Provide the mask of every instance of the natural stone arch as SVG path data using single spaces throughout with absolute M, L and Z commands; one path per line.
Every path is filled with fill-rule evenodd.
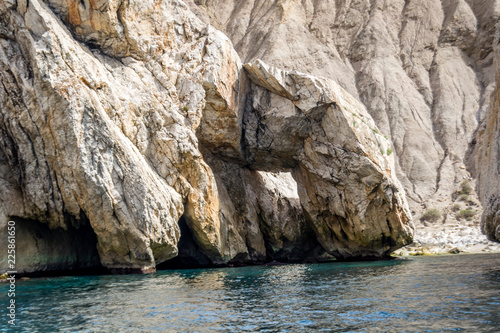
M 369 257 L 386 257 L 394 250 L 409 243 L 412 236 L 411 216 L 408 209 L 403 188 L 393 174 L 394 164 L 388 139 L 380 133 L 363 106 L 333 81 L 294 72 L 285 72 L 256 61 L 244 66 L 253 83 L 243 118 L 243 149 L 245 161 L 256 169 L 271 171 L 290 170 L 298 184 L 301 203 L 321 245 L 330 253 L 338 258 Z

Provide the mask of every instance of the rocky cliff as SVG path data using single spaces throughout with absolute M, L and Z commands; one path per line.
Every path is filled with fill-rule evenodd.
M 500 1 L 435 0 L 425 1 L 401 0 L 391 1 L 365 0 L 337 1 L 333 0 L 309 1 L 236 1 L 203 0 L 190 3 L 197 13 L 231 38 L 238 53 L 245 62 L 259 57 L 270 64 L 291 70 L 297 70 L 333 79 L 364 104 L 380 129 L 393 142 L 398 176 L 407 191 L 412 209 L 418 218 L 423 209 L 435 206 L 444 210 L 454 199 L 453 195 L 464 180 L 471 180 L 464 164 L 465 153 L 479 122 L 484 118 L 494 84 L 492 43 L 495 25 L 500 16 Z
M 153 271 L 158 267 L 248 264 L 276 260 L 293 262 L 334 256 L 340 259 L 385 257 L 413 239 L 412 215 L 416 218 L 418 239 L 441 242 L 454 231 L 469 239 L 482 212 L 473 184 L 483 205 L 482 230 L 492 240 L 499 240 L 498 130 L 499 90 L 498 39 L 494 40 L 495 27 L 500 17 L 500 0 L 381 1 L 377 0 L 182 1 L 176 0 L 5 0 L 0 3 L 0 200 L 0 227 L 4 235 L 9 220 L 16 221 L 19 271 L 30 272 L 105 267 L 118 272 Z M 6 269 L 5 254 L 1 254 L 0 269 Z M 6 248 L 4 236 L 0 248 Z
M 329 254 L 341 259 L 384 257 L 412 240 L 413 229 L 403 187 L 396 178 L 394 154 L 402 149 L 378 128 L 353 89 L 344 83 L 347 92 L 336 81 L 269 66 L 260 61 L 249 61 L 243 66 L 229 38 L 195 16 L 183 2 L 176 0 L 102 0 L 9 0 L 0 2 L 0 179 L 3 189 L 0 195 L 0 217 L 3 229 L 9 219 L 16 222 L 17 248 L 26 248 L 30 256 L 19 253 L 16 270 L 26 272 L 100 266 L 119 272 L 154 271 L 156 266 L 187 263 L 198 266 L 264 262 L 268 260 L 297 261 Z M 341 84 L 350 78 L 337 78 Z
M 197 15 L 227 34 L 234 44 L 237 52 L 246 63 L 258 57 L 270 64 L 289 70 L 298 70 L 333 79 L 364 104 L 380 130 L 391 140 L 396 157 L 396 172 L 406 191 L 417 228 L 417 239 L 435 239 L 438 230 L 443 235 L 456 232 L 475 233 L 482 210 L 473 189 L 475 180 L 468 171 L 474 171 L 466 156 L 468 145 L 476 142 L 476 130 L 481 123 L 492 121 L 486 119 L 495 82 L 492 46 L 495 26 L 500 17 L 500 0 L 433 0 L 425 1 L 403 0 L 388 1 L 380 0 L 297 0 L 273 1 L 253 0 L 247 1 L 197 0 L 188 2 Z M 498 193 L 497 188 L 489 190 L 494 175 L 487 176 L 485 172 L 477 186 L 484 204 L 493 193 Z M 483 169 L 496 164 L 496 157 L 489 157 L 480 161 Z M 439 211 L 437 219 L 427 219 L 428 212 Z M 447 242 L 442 236 L 435 240 L 439 243 Z
M 471 148 L 471 166 L 477 179 L 477 183 L 478 193 L 484 208 L 484 212 L 482 218 L 482 231 L 491 240 L 500 242 L 500 163 L 499 165 L 500 157 L 500 25 L 497 25 L 496 37 L 494 41 L 494 51 L 495 65 L 496 85 L 490 100 L 490 106 L 482 126 L 479 128 L 476 141 Z

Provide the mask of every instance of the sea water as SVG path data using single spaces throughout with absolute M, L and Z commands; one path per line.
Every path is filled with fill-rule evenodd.
M 16 330 L 7 324 L 8 284 L 0 284 L 1 331 L 38 332 L 452 332 L 500 332 L 500 254 L 429 256 L 400 260 L 361 262 L 335 262 L 319 264 L 299 264 L 275 266 L 257 266 L 234 268 L 181 270 L 162 271 L 148 275 L 126 275 L 74 276 L 18 280 L 16 284 Z

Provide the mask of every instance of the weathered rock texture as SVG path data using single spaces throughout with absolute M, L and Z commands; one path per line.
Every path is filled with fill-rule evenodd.
M 321 245 L 330 253 L 340 258 L 357 257 L 385 257 L 397 247 L 410 241 L 410 216 L 400 184 L 392 173 L 394 163 L 389 142 L 378 130 L 363 105 L 332 81 L 313 77 L 294 72 L 283 72 L 257 61 L 244 66 L 253 82 L 257 85 L 252 87 L 243 122 L 244 130 L 243 146 L 246 162 L 255 167 L 266 170 L 292 170 L 292 174 L 298 183 L 298 193 L 307 218 L 309 219 Z
M 24 198 L 23 217 L 41 221 L 53 228 L 68 228 L 65 215 L 88 218 L 97 236 L 99 251 L 103 265 L 116 269 L 154 270 L 155 265 L 176 256 L 179 236 L 178 220 L 184 214 L 201 248 L 217 262 L 223 262 L 235 254 L 221 252 L 223 245 L 220 236 L 219 204 L 214 176 L 198 151 L 195 133 L 205 104 L 203 84 L 212 88 L 222 104 L 233 91 L 232 75 L 239 70 L 238 57 L 225 37 L 197 20 L 181 2 L 164 2 L 164 8 L 155 8 L 156 3 L 132 2 L 122 8 L 118 2 L 86 3 L 75 1 L 51 1 L 46 3 L 34 0 L 25 9 L 22 2 L 2 2 L 2 26 L 1 71 L 3 88 L 0 94 L 2 103 L 2 148 Z M 6 216 L 20 216 L 19 210 L 6 210 Z M 79 42 L 73 38 L 68 28 L 72 29 Z M 228 90 L 219 83 L 223 78 Z
M 364 104 L 378 127 L 392 142 L 396 160 L 396 171 L 410 199 L 410 205 L 417 218 L 423 210 L 434 206 L 446 212 L 463 180 L 471 179 L 464 165 L 465 153 L 469 142 L 473 140 L 474 132 L 488 109 L 489 97 L 494 86 L 492 44 L 495 25 L 500 17 L 500 1 L 496 0 L 405 0 L 352 0 L 348 1 L 326 0 L 241 1 L 237 0 L 198 0 L 189 2 L 198 15 L 228 35 L 233 42 L 238 53 L 246 63 L 258 58 L 272 65 L 289 70 L 296 70 L 333 79 Z
M 496 37 L 494 43 L 496 85 L 492 94 L 488 110 L 484 121 L 478 132 L 476 141 L 471 150 L 471 162 L 474 173 L 477 177 L 477 187 L 480 198 L 484 208 L 481 227 L 483 232 L 491 240 L 500 242 L 500 135 L 500 30 L 500 25 L 497 25 Z
M 196 17 L 183 2 L 175 0 L 103 0 L 9 0 L 0 2 L 0 178 L 5 190 L 1 194 L 0 217 L 5 221 L 11 218 L 43 222 L 56 234 L 91 227 L 95 234 L 100 261 L 105 267 L 118 271 L 149 271 L 179 255 L 198 263 L 209 261 L 210 265 L 257 262 L 273 259 L 300 260 L 326 252 L 341 258 L 387 256 L 391 251 L 408 243 L 412 234 L 411 220 L 403 189 L 395 177 L 393 147 L 375 126 L 362 104 L 332 81 L 294 72 L 283 72 L 257 61 L 243 67 L 228 38 Z M 182 242 L 180 225 L 190 233 Z M 50 269 L 41 261 L 38 270 Z

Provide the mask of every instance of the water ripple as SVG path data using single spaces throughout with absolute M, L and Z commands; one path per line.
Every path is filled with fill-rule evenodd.
M 217 269 L 164 271 L 149 275 L 64 277 L 18 281 L 16 299 L 19 326 L 26 332 L 274 332 L 473 332 L 497 332 L 500 325 L 500 254 L 465 255 L 416 258 L 412 260 L 252 267 Z M 0 287 L 0 304 L 7 304 L 6 285 Z M 0 313 L 6 319 L 6 306 L 1 306 Z M 8 328 L 4 325 L 0 332 L 6 332 Z

